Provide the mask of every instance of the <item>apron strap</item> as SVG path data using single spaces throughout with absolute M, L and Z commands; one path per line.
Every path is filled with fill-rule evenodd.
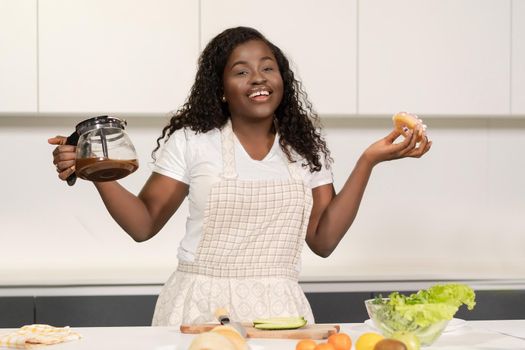
M 303 180 L 299 173 L 298 168 L 297 170 L 298 165 L 298 161 L 292 162 L 289 161 L 284 153 L 282 153 L 282 157 L 284 162 L 287 164 L 288 170 L 292 179 L 303 182 Z
M 237 175 L 235 165 L 234 142 L 234 137 L 233 130 L 231 125 L 231 121 L 229 118 L 227 122 L 221 130 L 221 143 L 223 162 L 223 172 L 221 176 L 226 179 L 236 179 Z

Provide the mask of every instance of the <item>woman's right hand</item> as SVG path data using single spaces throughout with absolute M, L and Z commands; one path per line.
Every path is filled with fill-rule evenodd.
M 67 138 L 63 136 L 57 136 L 48 139 L 48 143 L 57 146 L 52 152 L 53 156 L 53 163 L 55 166 L 58 173 L 58 177 L 62 180 L 66 180 L 69 176 L 75 172 L 76 156 L 76 146 L 66 145 Z
M 401 131 L 395 128 L 390 134 L 374 143 L 367 148 L 363 154 L 367 158 L 373 166 L 381 162 L 411 157 L 412 158 L 419 158 L 429 151 L 432 144 L 426 133 L 425 129 L 422 124 L 416 126 L 413 130 L 409 130 L 406 134 L 404 140 L 395 144 L 395 140 L 402 135 Z M 417 142 L 418 137 L 421 137 L 421 142 Z

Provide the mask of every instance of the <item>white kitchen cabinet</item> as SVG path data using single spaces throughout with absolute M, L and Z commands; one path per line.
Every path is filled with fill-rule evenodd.
M 356 27 L 356 0 L 326 0 L 321 2 L 312 0 L 294 0 L 290 1 L 270 0 L 264 2 L 239 0 L 218 1 L 214 0 L 201 0 L 201 21 L 202 25 L 201 42 L 202 49 L 210 39 L 226 28 L 240 25 L 253 27 L 261 31 L 268 39 L 281 48 L 292 62 L 292 67 L 302 82 L 315 109 L 321 114 L 356 114 Z
M 397 0 L 369 0 L 359 2 L 358 112 L 364 114 L 390 114 L 400 110 L 408 110 L 423 114 L 450 115 L 504 115 L 510 113 L 510 0 Z
M 37 112 L 37 33 L 36 24 L 37 12 L 36 0 L 0 0 L 0 113 L 19 112 Z
M 144 113 L 165 113 L 177 108 L 184 102 L 193 82 L 198 54 L 198 2 L 193 0 L 39 0 L 40 112 L 68 112 L 93 113 L 97 112 Z
M 512 84 L 511 109 L 513 115 L 525 115 L 525 0 L 513 0 L 512 5 L 512 11 L 513 15 L 512 20 L 512 73 L 511 80 Z

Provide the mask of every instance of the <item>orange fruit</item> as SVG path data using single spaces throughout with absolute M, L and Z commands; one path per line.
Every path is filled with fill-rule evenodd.
M 328 339 L 328 343 L 330 343 L 334 346 L 335 350 L 350 350 L 352 345 L 352 343 L 351 339 L 349 335 L 345 333 L 338 333 L 331 335 Z
M 320 343 L 313 349 L 316 350 L 336 350 L 332 343 Z
M 296 345 L 296 350 L 314 350 L 317 345 L 317 344 L 314 340 L 310 339 L 302 339 L 304 340 L 300 340 Z
M 380 334 L 371 332 L 367 332 L 360 335 L 355 344 L 355 346 L 356 350 L 373 350 L 375 345 L 381 340 L 385 338 Z

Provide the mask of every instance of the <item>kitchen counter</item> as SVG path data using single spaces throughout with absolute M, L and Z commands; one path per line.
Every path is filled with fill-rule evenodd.
M 141 350 L 145 349 L 164 350 L 186 350 L 194 337 L 193 335 L 181 334 L 177 328 L 167 327 L 94 327 L 92 328 L 74 328 L 84 337 L 80 340 L 44 347 L 51 350 L 103 350 L 110 349 Z M 468 321 L 461 327 L 449 332 L 445 332 L 432 346 L 423 348 L 427 350 L 477 350 L 503 349 L 508 350 L 525 349 L 525 320 L 502 320 L 500 321 Z M 296 340 L 282 340 L 250 339 L 249 343 L 252 350 L 291 350 L 295 349 Z M 363 323 L 341 324 L 341 331 L 350 334 L 354 344 L 361 333 L 372 331 L 373 330 Z M 10 331 L 6 329 L 0 329 L 0 334 Z

